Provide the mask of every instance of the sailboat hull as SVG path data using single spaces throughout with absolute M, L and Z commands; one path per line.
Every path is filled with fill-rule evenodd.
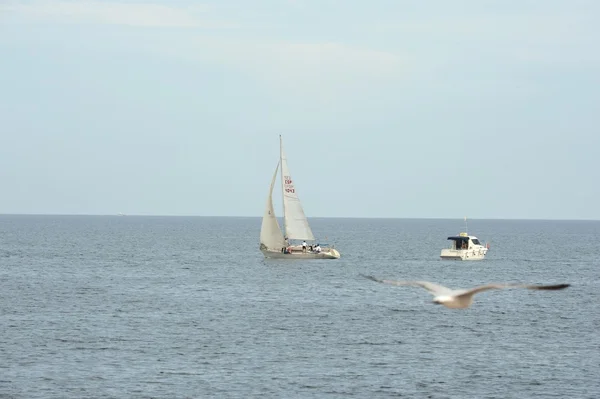
M 289 259 L 291 260 L 296 259 L 300 260 L 317 259 L 340 259 L 340 254 L 337 250 L 333 249 L 328 249 L 323 251 L 319 253 L 310 252 L 294 251 L 290 254 L 279 251 L 274 251 L 266 249 L 261 249 L 261 251 L 266 258 L 279 259 Z

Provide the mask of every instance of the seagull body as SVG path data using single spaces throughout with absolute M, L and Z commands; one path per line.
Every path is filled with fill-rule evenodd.
M 468 308 L 473 302 L 474 295 L 481 292 L 494 289 L 519 288 L 523 288 L 535 290 L 558 290 L 566 288 L 571 284 L 545 285 L 506 284 L 489 284 L 469 289 L 460 289 L 454 290 L 440 285 L 425 281 L 399 281 L 379 279 L 372 276 L 360 275 L 363 277 L 381 283 L 399 286 L 414 286 L 423 288 L 430 292 L 434 297 L 433 302 L 437 304 L 441 304 L 449 308 L 456 309 L 461 309 Z

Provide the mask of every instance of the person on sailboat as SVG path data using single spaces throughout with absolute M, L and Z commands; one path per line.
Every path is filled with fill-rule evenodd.
M 306 241 L 303 241 L 302 246 L 303 253 L 306 253 L 307 251 L 307 245 Z
M 321 251 L 321 249 L 320 244 L 317 244 L 316 248 L 315 246 L 315 251 L 316 253 L 320 253 Z

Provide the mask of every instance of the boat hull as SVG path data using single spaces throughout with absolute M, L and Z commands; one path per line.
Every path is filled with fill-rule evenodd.
M 485 247 L 480 249 L 459 250 L 449 249 L 443 249 L 441 253 L 440 258 L 446 260 L 482 260 L 486 257 L 487 250 Z
M 294 251 L 290 254 L 291 253 L 284 253 L 280 251 L 274 251 L 263 249 L 260 250 L 266 258 L 277 259 L 288 259 L 292 260 L 296 259 L 300 260 L 317 259 L 339 259 L 341 255 L 337 250 L 333 249 L 326 249 L 319 253 L 311 252 Z

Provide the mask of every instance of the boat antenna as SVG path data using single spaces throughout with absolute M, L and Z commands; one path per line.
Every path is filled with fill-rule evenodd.
M 465 231 L 468 235 L 468 227 L 467 218 L 466 216 L 464 217 L 465 223 Z

